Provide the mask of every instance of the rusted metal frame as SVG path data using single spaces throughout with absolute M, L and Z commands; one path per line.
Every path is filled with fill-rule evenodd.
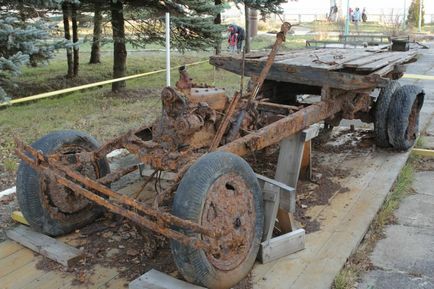
M 286 34 L 287 34 L 291 27 L 291 23 L 285 22 L 281 25 L 281 30 L 276 36 L 276 40 L 272 47 L 272 48 L 267 58 L 267 60 L 256 81 L 256 84 L 251 95 L 249 99 L 254 100 L 259 92 L 260 88 L 261 88 L 264 81 L 268 74 L 273 63 L 278 50 L 283 42 L 284 42 L 286 38 Z
M 34 160 L 29 157 L 20 150 L 16 149 L 17 155 L 34 169 L 39 171 L 48 176 L 60 184 L 89 199 L 113 212 L 123 216 L 137 223 L 169 238 L 174 239 L 185 245 L 191 246 L 205 250 L 209 252 L 213 252 L 217 250 L 217 245 L 215 241 L 211 239 L 210 242 L 187 236 L 183 234 L 166 227 L 162 227 L 158 224 L 145 218 L 145 217 L 131 210 L 127 210 L 92 192 L 75 183 L 72 181 L 65 178 L 55 169 L 38 163 L 38 160 Z
M 51 161 L 40 152 L 16 139 L 17 147 L 16 152 L 19 157 L 28 163 L 37 170 L 44 169 L 58 170 L 76 181 L 80 182 L 85 186 L 109 197 L 120 203 L 130 206 L 150 216 L 154 217 L 158 220 L 165 223 L 178 226 L 202 234 L 215 238 L 220 237 L 224 233 L 207 228 L 190 221 L 181 219 L 168 213 L 162 212 L 146 206 L 131 198 L 113 191 L 107 187 L 77 172 L 70 169 L 69 167 L 59 164 L 55 161 Z M 25 155 L 23 151 L 29 152 L 36 160 L 33 160 Z M 93 197 L 88 198 L 95 202 L 94 198 L 98 197 L 96 194 L 92 193 Z M 45 169 L 43 164 L 46 164 Z
M 220 125 L 212 142 L 209 148 L 210 152 L 214 151 L 218 146 L 229 124 L 231 118 L 235 110 L 240 99 L 241 95 L 238 91 L 232 99 L 225 115 Z
M 135 165 L 129 166 L 116 171 L 109 174 L 101 178 L 97 179 L 98 182 L 105 185 L 111 183 L 132 172 L 136 171 L 139 167 L 136 163 Z
M 342 110 L 342 106 L 344 101 L 344 97 L 339 97 L 332 100 L 324 100 L 311 105 L 273 123 L 257 131 L 218 148 L 219 151 L 227 151 L 241 156 L 277 143 L 286 138 L 304 129 L 313 124 L 330 117 Z
M 302 106 L 298 106 L 288 105 L 276 103 L 261 101 L 256 101 L 256 100 L 252 102 L 259 106 L 261 106 L 269 107 L 274 108 L 281 109 L 285 109 L 289 111 L 297 111 L 304 107 Z

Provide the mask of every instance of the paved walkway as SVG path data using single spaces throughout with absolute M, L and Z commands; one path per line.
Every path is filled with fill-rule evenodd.
M 398 223 L 386 227 L 385 232 L 386 237 L 378 242 L 370 257 L 375 269 L 364 274 L 357 289 L 434 289 L 434 166 L 430 166 L 432 170 L 416 172 L 413 187 L 415 194 L 411 194 L 403 200 L 395 214 Z M 434 75 L 434 50 L 424 55 L 419 67 L 413 67 L 419 74 L 422 69 L 428 75 Z M 434 148 L 434 119 L 432 119 L 426 129 L 425 144 L 426 148 Z M 427 95 L 426 105 L 433 105 L 434 99 L 434 82 L 424 82 L 420 84 L 425 88 Z

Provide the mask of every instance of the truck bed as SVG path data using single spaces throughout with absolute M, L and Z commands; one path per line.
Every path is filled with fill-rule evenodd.
M 395 69 L 397 65 L 401 65 L 409 62 L 416 58 L 418 51 L 395 52 L 380 50 L 358 49 L 326 49 L 310 50 L 304 49 L 278 53 L 266 79 L 284 82 L 294 83 L 317 86 L 321 87 L 326 86 L 346 90 L 364 89 L 384 86 L 388 82 L 384 77 L 389 73 Z M 215 66 L 232 72 L 237 74 L 241 74 L 241 65 L 242 59 L 241 55 L 219 55 L 210 57 L 210 63 Z M 254 76 L 259 74 L 266 61 L 268 56 L 267 52 L 247 54 L 245 58 L 245 69 L 244 74 L 247 76 Z

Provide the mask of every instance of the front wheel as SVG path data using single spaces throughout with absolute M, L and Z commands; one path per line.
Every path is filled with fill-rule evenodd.
M 175 240 L 171 241 L 172 254 L 179 270 L 187 281 L 210 288 L 229 288 L 241 281 L 252 269 L 258 252 L 262 235 L 264 218 L 263 214 L 262 193 L 255 174 L 246 161 L 234 154 L 223 152 L 214 152 L 201 157 L 187 172 L 181 181 L 175 195 L 173 207 L 173 214 L 181 218 L 192 221 L 207 227 L 219 230 L 233 229 L 230 234 L 223 236 L 220 240 L 220 249 L 218 253 L 211 254 L 202 250 L 183 245 Z M 177 230 L 189 236 L 206 240 L 209 237 L 178 228 Z M 233 244 L 233 240 L 237 240 L 235 247 Z
M 85 225 L 94 220 L 103 212 L 102 208 L 51 179 L 37 172 L 22 160 L 18 168 L 16 185 L 17 187 L 17 197 L 20 208 L 24 216 L 32 228 L 36 231 L 52 236 L 56 236 L 68 233 Z M 70 130 L 52 132 L 31 144 L 32 147 L 47 155 L 57 153 L 66 155 L 95 150 L 100 146 L 95 139 L 82 132 Z M 76 169 L 82 174 L 90 178 L 95 179 L 102 177 L 109 173 L 109 165 L 106 159 L 103 158 L 94 163 L 84 163 Z M 66 158 L 65 162 L 71 163 L 74 162 L 73 158 Z

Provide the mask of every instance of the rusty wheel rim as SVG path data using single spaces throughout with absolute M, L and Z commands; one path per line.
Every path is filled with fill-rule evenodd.
M 408 120 L 408 126 L 406 132 L 406 139 L 411 141 L 415 140 L 417 136 L 418 124 L 419 115 L 420 111 L 419 106 L 419 100 L 417 96 L 416 99 L 413 104 Z
M 219 246 L 220 250 L 215 254 L 206 253 L 208 259 L 212 265 L 221 270 L 227 271 L 232 270 L 239 266 L 246 258 L 250 253 L 254 238 L 256 214 L 255 210 L 253 194 L 242 177 L 235 173 L 229 173 L 219 177 L 208 190 L 204 206 L 202 217 L 202 225 L 207 227 L 229 232 L 229 233 L 219 239 Z M 205 235 L 203 239 L 208 239 Z
M 91 203 L 88 199 L 61 185 L 47 177 L 41 177 L 41 192 L 44 198 L 44 204 L 51 213 L 53 217 L 59 218 L 80 212 L 88 208 Z M 65 145 L 55 152 L 67 156 L 60 162 L 64 165 L 69 165 L 77 163 L 74 156 L 73 158 L 73 154 L 86 151 L 82 146 L 74 145 Z M 77 166 L 75 170 L 92 179 L 96 179 L 99 174 L 97 166 L 90 163 L 84 163 Z M 71 155 L 70 157 L 66 155 Z

